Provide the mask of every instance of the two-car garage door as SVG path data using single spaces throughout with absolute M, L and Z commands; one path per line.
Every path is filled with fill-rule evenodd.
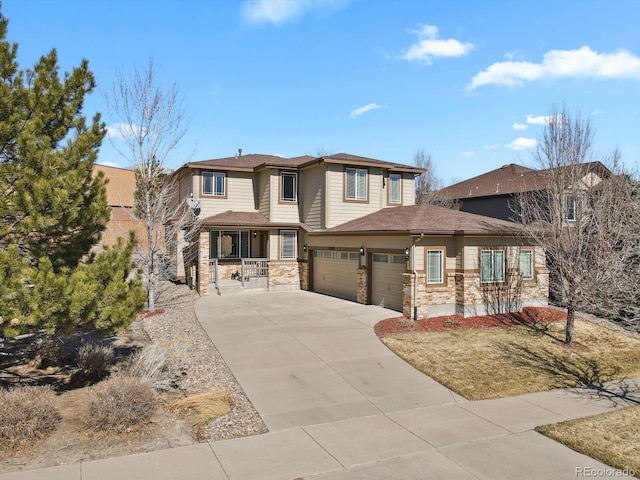
M 313 290 L 317 292 L 323 293 L 351 300 L 356 301 L 357 297 L 357 271 L 359 264 L 359 254 L 356 252 L 323 250 L 315 250 L 313 258 Z
M 358 252 L 322 250 L 315 250 L 313 256 L 313 290 L 319 292 L 355 301 L 357 297 L 357 272 L 359 264 L 359 256 Z M 403 300 L 403 276 L 406 266 L 404 255 L 381 253 L 374 253 L 370 256 L 371 264 L 371 293 L 370 303 L 401 311 Z

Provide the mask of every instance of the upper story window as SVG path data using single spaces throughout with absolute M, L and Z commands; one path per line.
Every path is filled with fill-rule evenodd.
M 519 268 L 522 276 L 522 279 L 527 280 L 531 280 L 534 278 L 533 259 L 533 250 L 529 249 L 520 250 L 519 264 Z
M 401 204 L 402 184 L 402 178 L 401 174 L 391 173 L 388 179 L 388 202 L 391 204 Z
M 480 274 L 482 283 L 497 282 L 504 282 L 505 272 L 505 250 L 497 249 L 495 250 L 481 250 L 481 263 Z
M 358 168 L 345 168 L 345 196 L 346 200 L 367 201 L 367 170 Z
M 226 194 L 226 183 L 225 181 L 226 177 L 225 173 L 221 172 L 202 172 L 202 194 L 207 195 L 224 197 Z
M 440 249 L 428 249 L 426 258 L 427 262 L 427 284 L 440 284 L 444 283 L 444 251 Z
M 297 173 L 291 172 L 280 172 L 280 202 L 297 202 Z
M 566 203 L 566 217 L 567 221 L 576 221 L 576 197 L 573 195 L 566 195 L 565 199 Z

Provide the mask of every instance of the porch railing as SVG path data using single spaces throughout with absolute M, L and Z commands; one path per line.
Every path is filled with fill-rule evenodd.
M 264 277 L 268 277 L 268 259 L 264 258 L 253 258 L 249 259 L 241 259 L 241 281 L 244 288 L 245 284 L 245 281 L 249 281 L 251 278 Z

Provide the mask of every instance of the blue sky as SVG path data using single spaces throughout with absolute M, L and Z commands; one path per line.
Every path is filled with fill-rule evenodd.
M 343 152 L 411 165 L 418 147 L 432 155 L 437 175 L 448 185 L 511 162 L 532 165 L 531 149 L 552 106 L 566 104 L 569 110 L 592 118 L 597 134 L 596 151 L 607 152 L 618 146 L 627 167 L 638 166 L 640 152 L 640 0 L 545 0 L 529 1 L 329 0 L 173 1 L 111 0 L 107 2 L 59 0 L 2 0 L 2 13 L 10 20 L 8 40 L 18 42 L 20 67 L 31 67 L 39 56 L 56 47 L 62 70 L 69 70 L 87 58 L 100 86 L 86 102 L 85 115 L 107 111 L 102 95 L 111 87 L 118 69 L 130 70 L 135 63 L 142 67 L 153 57 L 163 86 L 178 83 L 191 119 L 189 132 L 167 165 L 174 168 L 188 161 L 231 156 L 237 151 L 291 156 Z M 106 139 L 98 162 L 126 166 Z

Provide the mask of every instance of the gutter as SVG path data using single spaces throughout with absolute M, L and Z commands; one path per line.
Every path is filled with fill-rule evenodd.
M 412 243 L 411 248 L 411 268 L 413 275 L 413 298 L 414 302 L 413 313 L 413 318 L 414 322 L 417 321 L 417 272 L 415 268 L 415 249 L 416 243 L 424 237 L 424 233 L 420 233 L 420 237 L 415 237 Z

